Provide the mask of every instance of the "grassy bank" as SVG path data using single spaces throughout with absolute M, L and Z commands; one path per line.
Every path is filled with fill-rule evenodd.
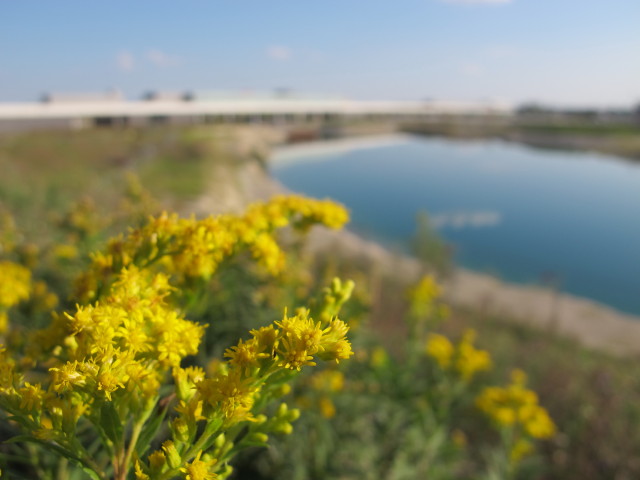
M 592 151 L 614 155 L 634 160 L 640 160 L 640 127 L 636 125 L 601 125 L 590 123 L 531 123 L 515 120 L 475 119 L 454 118 L 447 120 L 405 124 L 401 128 L 405 132 L 421 135 L 443 136 L 462 139 L 484 139 L 497 138 L 521 143 L 538 148 Z
M 119 196 L 125 187 L 127 174 L 135 174 L 154 196 L 162 199 L 164 204 L 175 208 L 200 196 L 206 188 L 212 163 L 224 161 L 228 157 L 216 148 L 216 132 L 198 127 L 158 127 L 143 129 L 101 128 L 71 131 L 34 132 L 0 136 L 0 169 L 3 173 L 0 188 L 0 201 L 26 221 L 30 217 L 41 217 L 44 210 L 65 210 L 72 202 L 89 195 L 99 209 L 114 209 Z

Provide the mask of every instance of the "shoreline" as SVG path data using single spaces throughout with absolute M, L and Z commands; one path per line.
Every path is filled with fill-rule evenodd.
M 562 131 L 546 131 L 521 125 L 512 125 L 486 126 L 474 124 L 452 124 L 427 124 L 405 125 L 402 130 L 407 133 L 425 137 L 439 137 L 454 140 L 500 140 L 545 150 L 556 150 L 590 152 L 618 157 L 622 160 L 634 162 L 640 161 L 640 128 L 636 134 L 625 134 L 605 133 L 590 135 L 580 134 Z
M 510 283 L 489 275 L 455 266 L 453 274 L 445 283 L 445 300 L 456 306 L 508 317 L 514 321 L 575 339 L 586 346 L 619 355 L 640 355 L 640 317 L 618 311 L 613 308 L 588 299 L 535 286 Z M 250 153 L 260 152 L 260 161 L 244 161 L 234 174 L 233 188 L 221 193 L 234 199 L 222 203 L 207 195 L 198 202 L 200 213 L 223 208 L 239 211 L 248 204 L 290 191 L 270 175 L 266 166 L 271 164 L 273 151 L 282 156 L 287 150 L 301 155 L 306 145 L 319 155 L 328 152 L 327 148 L 360 148 L 364 145 L 378 146 L 381 139 L 360 137 L 329 141 L 330 145 L 319 143 L 285 145 L 286 135 L 269 129 L 248 127 L 235 132 L 233 144 L 237 154 L 247 159 Z M 330 252 L 335 255 L 343 256 L 367 266 L 370 271 L 409 285 L 425 273 L 424 266 L 417 259 L 389 251 L 379 244 L 358 236 L 349 230 L 333 231 L 315 228 L 309 236 L 308 249 L 314 253 Z M 384 135 L 383 142 L 402 137 Z

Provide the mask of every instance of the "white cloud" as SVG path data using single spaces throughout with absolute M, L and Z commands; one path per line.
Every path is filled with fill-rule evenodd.
M 293 53 L 291 49 L 285 46 L 272 45 L 268 47 L 266 53 L 269 58 L 273 60 L 280 61 L 286 61 L 292 58 Z
M 495 5 L 512 3 L 514 0 L 440 0 L 446 3 L 457 4 L 476 4 L 480 5 L 482 4 L 491 5 Z
M 135 66 L 135 61 L 134 57 L 130 52 L 126 51 L 121 51 L 116 56 L 116 65 L 119 70 L 124 71 L 132 71 Z
M 156 66 L 165 68 L 179 65 L 181 62 L 180 58 L 176 56 L 168 54 L 160 50 L 156 49 L 148 50 L 147 58 L 150 62 Z

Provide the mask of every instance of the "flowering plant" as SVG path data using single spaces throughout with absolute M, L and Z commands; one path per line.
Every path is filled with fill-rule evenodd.
M 94 479 L 169 479 L 179 477 L 194 480 L 225 478 L 231 473 L 230 459 L 247 446 L 266 445 L 270 433 L 290 433 L 298 412 L 281 403 L 269 417 L 266 408 L 289 391 L 289 382 L 305 367 L 315 365 L 318 359 L 338 362 L 352 355 L 347 326 L 337 315 L 350 294 L 353 284 L 335 281 L 313 313 L 305 307 L 250 332 L 250 337 L 225 350 L 226 360 L 218 360 L 207 373 L 188 359 L 198 351 L 206 326 L 184 318 L 189 306 L 181 292 L 190 288 L 195 280 L 208 281 L 226 258 L 247 251 L 271 274 L 283 270 L 285 258 L 274 237 L 274 229 L 288 225 L 304 230 L 319 222 L 337 228 L 347 220 L 346 212 L 336 204 L 293 197 L 282 197 L 251 207 L 244 216 L 222 216 L 199 220 L 161 214 L 140 228 L 110 242 L 105 252 L 94 254 L 91 266 L 78 280 L 78 304 L 73 312 L 55 313 L 49 326 L 26 335 L 10 335 L 0 350 L 0 407 L 17 433 L 10 441 L 16 444 L 31 444 L 62 458 Z M 14 267 L 2 269 L 0 285 L 5 310 L 28 293 L 28 273 Z M 44 466 L 35 462 L 41 476 L 45 477 Z

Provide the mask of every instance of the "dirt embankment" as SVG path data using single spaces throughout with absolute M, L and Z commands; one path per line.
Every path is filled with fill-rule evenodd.
M 526 324 L 550 330 L 576 339 L 587 346 L 622 355 L 640 354 L 640 318 L 624 314 L 589 300 L 559 293 L 540 287 L 509 284 L 490 276 L 458 268 L 444 286 L 448 299 L 454 305 L 502 315 Z M 272 178 L 261 161 L 246 161 L 248 157 L 264 159 L 271 148 L 283 142 L 286 136 L 281 132 L 266 128 L 239 128 L 228 139 L 228 146 L 233 146 L 237 163 L 225 167 L 215 173 L 210 191 L 192 206 L 198 214 L 225 211 L 240 211 L 248 204 L 287 191 L 284 187 Z M 347 231 L 334 232 L 318 228 L 311 232 L 307 247 L 313 252 L 329 252 L 365 266 L 369 273 L 411 284 L 424 273 L 424 266 L 413 258 L 388 251 L 381 246 Z

